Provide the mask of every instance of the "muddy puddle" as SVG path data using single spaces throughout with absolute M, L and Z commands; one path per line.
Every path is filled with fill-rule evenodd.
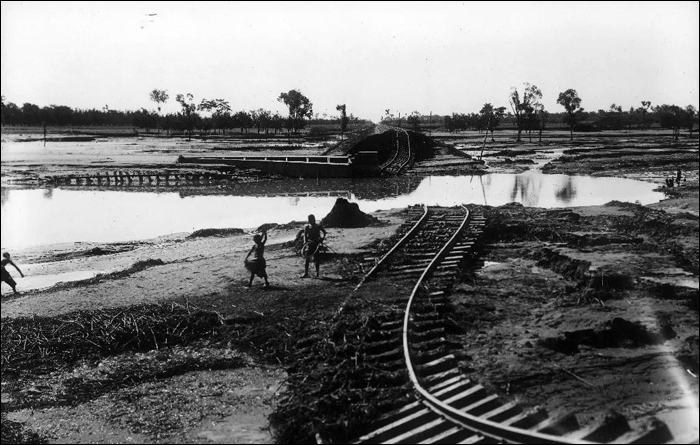
M 339 196 L 357 203 L 364 212 L 400 208 L 418 203 L 447 206 L 472 203 L 495 206 L 516 202 L 525 206 L 550 208 L 601 205 L 613 200 L 649 204 L 663 199 L 663 193 L 653 191 L 655 184 L 630 179 L 542 174 L 536 170 L 521 174 L 492 174 L 481 176 L 431 176 L 423 178 L 399 178 L 391 180 L 296 180 L 238 184 L 229 188 L 205 187 L 185 191 L 172 188 L 144 190 L 138 187 L 103 189 L 92 188 L 2 189 L 2 249 L 70 242 L 114 242 L 153 238 L 165 234 L 189 232 L 205 228 L 253 228 L 265 223 L 285 223 L 305 220 L 308 214 L 324 217 Z

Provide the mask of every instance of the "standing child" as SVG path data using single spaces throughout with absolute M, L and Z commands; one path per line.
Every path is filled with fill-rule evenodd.
M 5 266 L 9 264 L 13 266 L 20 273 L 23 278 L 25 276 L 21 271 L 12 261 L 9 253 L 6 252 L 2 254 L 3 258 L 0 263 L 2 267 L 1 274 L 2 282 L 6 282 L 9 286 L 10 285 L 15 295 L 19 294 L 16 289 L 16 283 L 9 273 L 6 269 Z
M 256 275 L 264 279 L 265 283 L 264 287 L 269 287 L 268 277 L 266 271 L 266 261 L 264 257 L 264 247 L 267 240 L 267 234 L 265 230 L 261 234 L 255 234 L 253 238 L 255 244 L 252 247 L 245 259 L 244 263 L 247 270 L 251 273 L 249 282 L 246 287 L 251 287 L 255 276 Z
M 321 253 L 323 246 L 323 241 L 328 234 L 321 224 L 316 223 L 315 217 L 313 214 L 308 216 L 308 224 L 305 226 L 303 234 L 304 245 L 302 249 L 302 253 L 305 258 L 305 265 L 304 274 L 301 278 L 309 278 L 309 266 L 311 261 L 314 262 L 316 273 L 316 278 L 320 277 L 320 261 L 319 254 Z

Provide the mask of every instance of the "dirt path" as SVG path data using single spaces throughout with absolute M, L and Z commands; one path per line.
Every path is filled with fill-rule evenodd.
M 243 285 L 249 280 L 242 261 L 252 243 L 250 234 L 189 239 L 182 235 L 135 243 L 120 253 L 90 257 L 81 256 L 56 263 L 55 258 L 71 257 L 71 250 L 64 246 L 48 252 L 35 248 L 17 254 L 36 262 L 22 265 L 27 273 L 52 273 L 56 267 L 66 270 L 76 268 L 125 269 L 140 261 L 159 260 L 163 262 L 125 277 L 62 285 L 42 291 L 29 291 L 17 297 L 3 295 L 2 314 L 3 319 L 21 316 L 58 316 L 80 310 L 96 310 L 165 301 L 188 302 L 204 309 L 217 311 L 224 317 L 266 316 L 274 306 L 283 301 L 304 303 L 306 295 L 324 294 L 323 288 L 338 288 L 338 295 L 345 295 L 354 284 L 346 278 L 355 272 L 344 258 L 364 255 L 370 251 L 366 246 L 388 238 L 403 220 L 390 211 L 374 213 L 383 225 L 359 229 L 329 228 L 327 242 L 335 258 L 322 266 L 322 279 L 302 279 L 303 259 L 284 244 L 295 237 L 298 228 L 274 229 L 270 231 L 266 252 L 271 288 L 263 289 L 259 277 L 251 290 Z M 55 443 L 272 443 L 267 417 L 273 410 L 287 373 L 280 368 L 262 364 L 247 356 L 245 367 L 215 371 L 195 371 L 118 390 L 74 407 L 56 407 L 18 410 L 8 414 L 8 420 L 17 422 Z M 40 379 L 29 388 L 59 387 L 72 376 L 68 374 L 56 376 L 48 383 Z M 178 419 L 178 423 L 163 432 L 160 403 L 167 405 L 169 417 Z M 3 403 L 13 403 L 15 395 L 3 393 Z M 339 297 L 332 297 L 325 302 L 331 307 L 338 304 Z M 138 404 L 127 403 L 135 394 L 139 395 Z M 76 368 L 76 376 L 86 372 Z

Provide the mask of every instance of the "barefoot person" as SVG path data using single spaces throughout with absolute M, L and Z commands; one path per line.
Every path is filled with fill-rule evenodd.
M 262 235 L 258 233 L 253 236 L 254 244 L 245 259 L 244 263 L 247 270 L 251 273 L 249 282 L 246 287 L 251 287 L 255 276 L 256 275 L 264 279 L 265 283 L 264 287 L 269 287 L 268 277 L 266 271 L 266 261 L 264 257 L 264 249 L 267 239 L 267 235 L 266 231 L 262 231 Z
M 9 264 L 13 266 L 20 273 L 23 278 L 25 276 L 21 271 L 13 262 L 10 257 L 9 253 L 5 252 L 1 261 L 2 269 L 1 273 L 2 277 L 2 281 L 10 285 L 15 295 L 19 294 L 16 288 L 16 283 L 7 270 L 5 266 Z
M 322 246 L 323 241 L 327 234 L 325 229 L 319 224 L 317 224 L 314 215 L 308 215 L 308 224 L 305 226 L 303 234 L 304 240 L 304 245 L 302 249 L 302 253 L 305 258 L 305 272 L 302 278 L 308 278 L 309 263 L 313 260 L 316 271 L 316 277 L 320 277 L 319 266 L 319 259 L 318 255 Z

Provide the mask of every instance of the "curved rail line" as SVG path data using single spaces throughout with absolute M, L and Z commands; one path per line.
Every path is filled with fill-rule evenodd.
M 380 171 L 392 174 L 397 175 L 415 159 L 415 154 L 411 147 L 410 136 L 404 128 L 384 126 L 385 127 L 396 132 L 397 139 L 396 142 L 397 144 L 396 151 L 390 160 L 380 166 Z M 404 134 L 406 138 L 406 145 L 403 149 L 399 136 L 400 132 Z
M 458 367 L 457 347 L 446 340 L 447 334 L 444 321 L 449 287 L 457 273 L 475 258 L 475 248 L 485 219 L 463 206 L 458 209 L 424 207 L 409 208 L 409 214 L 415 218 L 411 227 L 365 276 L 360 285 L 373 278 L 412 279 L 409 295 L 402 300 L 405 307 L 398 319 L 387 318 L 377 329 L 377 344 L 368 360 L 383 361 L 386 369 L 397 372 L 402 368 L 407 372 L 416 400 L 382 416 L 358 436 L 354 443 L 608 443 L 664 443 L 673 439 L 665 424 L 659 422 L 640 432 L 632 431 L 623 416 L 607 417 L 601 422 L 582 428 L 573 414 L 551 419 L 545 410 L 536 408 L 527 410 L 513 402 L 503 399 L 467 377 Z

